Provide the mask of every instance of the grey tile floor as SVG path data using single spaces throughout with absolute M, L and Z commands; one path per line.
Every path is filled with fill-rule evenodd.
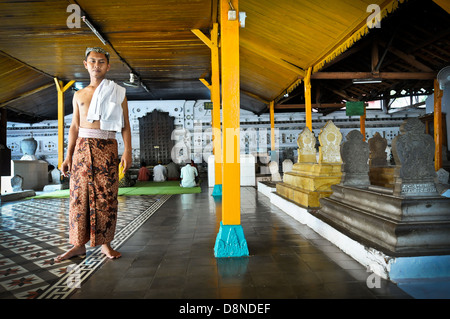
M 70 298 L 75 299 L 105 298 L 162 299 L 367 299 L 410 299 L 411 297 L 393 283 L 382 279 L 380 288 L 369 288 L 366 282 L 369 275 L 365 268 L 305 225 L 299 223 L 270 203 L 269 199 L 252 187 L 241 187 L 241 221 L 251 256 L 240 258 L 215 258 L 213 250 L 221 219 L 221 204 L 211 196 L 211 190 L 204 186 L 200 194 L 173 195 L 165 204 L 120 247 L 122 259 L 106 261 Z

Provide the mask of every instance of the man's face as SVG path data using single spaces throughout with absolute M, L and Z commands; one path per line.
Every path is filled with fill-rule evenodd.
M 85 67 L 88 71 L 91 77 L 98 78 L 104 78 L 106 74 L 109 70 L 110 66 L 106 57 L 105 54 L 92 51 L 84 62 Z

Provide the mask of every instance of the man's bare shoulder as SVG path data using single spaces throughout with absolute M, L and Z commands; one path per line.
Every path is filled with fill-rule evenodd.
M 94 91 L 90 86 L 88 86 L 86 87 L 81 89 L 75 92 L 75 96 L 81 97 L 84 96 L 88 95 L 92 95 Z

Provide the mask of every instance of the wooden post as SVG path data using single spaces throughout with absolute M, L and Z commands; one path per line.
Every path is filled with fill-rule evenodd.
M 271 101 L 270 104 L 270 113 L 271 131 L 271 151 L 275 151 L 275 146 L 276 148 L 275 141 L 275 136 L 274 119 L 274 101 Z
M 60 81 L 56 78 L 54 78 L 57 90 L 58 100 L 58 168 L 59 170 L 64 159 L 64 118 L 65 114 L 64 109 L 64 92 L 72 86 L 76 82 L 73 80 L 71 81 L 64 86 L 62 81 Z
M 215 161 L 215 185 L 213 195 L 221 195 L 222 173 L 222 143 L 220 107 L 221 107 L 220 94 L 220 71 L 219 50 L 218 23 L 214 23 L 211 32 L 211 39 L 209 39 L 198 29 L 190 30 L 211 49 L 211 65 L 212 69 L 211 84 L 208 84 L 206 80 L 200 79 L 204 85 L 208 87 L 211 93 L 211 100 L 213 104 L 212 117 L 213 150 Z
M 307 73 L 306 77 L 304 79 L 305 100 L 305 111 L 306 121 L 306 125 L 312 132 L 312 116 L 311 95 L 311 81 L 310 83 L 311 77 L 312 67 L 309 67 Z
M 362 116 L 360 116 L 360 131 L 363 136 L 363 141 L 367 140 L 366 139 L 365 128 L 366 112 L 366 108 L 364 106 L 364 115 Z
M 438 80 L 436 78 L 434 81 L 434 129 L 435 151 L 435 170 L 438 171 L 442 166 L 442 140 L 443 142 L 442 133 L 443 135 L 442 128 L 442 117 L 441 106 L 443 91 L 440 89 Z

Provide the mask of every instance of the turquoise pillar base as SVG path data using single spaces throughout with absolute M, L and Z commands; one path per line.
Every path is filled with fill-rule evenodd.
M 230 257 L 240 257 L 249 256 L 249 253 L 246 240 L 244 234 L 243 229 L 241 225 L 224 225 L 221 221 L 219 232 L 218 232 L 214 249 L 214 253 L 216 258 Z
M 212 196 L 222 196 L 222 185 L 220 184 L 216 184 L 218 185 L 214 185 L 213 192 L 212 191 Z

